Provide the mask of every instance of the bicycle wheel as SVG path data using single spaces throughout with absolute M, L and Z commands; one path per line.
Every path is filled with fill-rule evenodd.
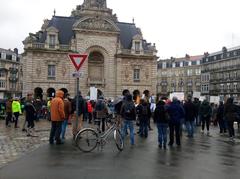
M 96 147 L 98 142 L 98 135 L 95 130 L 90 128 L 86 128 L 86 129 L 81 130 L 77 135 L 75 139 L 77 147 L 82 151 L 85 152 L 89 152 L 93 151 Z
M 114 132 L 114 139 L 117 147 L 119 151 L 122 151 L 124 147 L 124 141 L 122 137 L 121 133 L 119 129 L 115 129 Z

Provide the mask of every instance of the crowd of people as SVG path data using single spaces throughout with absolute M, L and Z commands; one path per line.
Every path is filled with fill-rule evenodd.
M 177 146 L 181 146 L 181 137 L 184 128 L 187 132 L 187 137 L 193 138 L 197 126 L 201 127 L 201 133 L 204 134 L 206 128 L 206 134 L 210 136 L 210 126 L 211 122 L 215 125 L 219 125 L 219 130 L 220 134 L 228 132 L 231 141 L 234 141 L 235 133 L 234 126 L 234 122 L 240 122 L 240 107 L 236 105 L 231 97 L 225 103 L 221 102 L 217 105 L 211 104 L 206 100 L 202 102 L 195 98 L 193 101 L 191 96 L 187 97 L 186 101 L 179 101 L 175 96 L 171 100 L 165 97 L 143 96 L 140 100 L 140 97 L 133 97 L 128 90 L 124 90 L 121 98 L 106 100 L 103 96 L 99 96 L 97 100 L 91 100 L 82 96 L 80 90 L 77 96 L 71 99 L 69 95 L 58 89 L 54 98 L 50 98 L 45 104 L 39 99 L 34 100 L 32 94 L 28 94 L 23 106 L 17 97 L 16 99 L 9 98 L 6 104 L 6 126 L 10 127 L 11 121 L 14 115 L 14 127 L 18 129 L 18 119 L 20 114 L 24 111 L 26 119 L 22 130 L 27 132 L 27 136 L 32 136 L 34 129 L 34 120 L 38 121 L 41 118 L 48 118 L 51 122 L 51 128 L 49 140 L 49 144 L 63 144 L 64 142 L 67 125 L 72 123 L 72 128 L 73 140 L 76 135 L 84 126 L 84 120 L 88 123 L 97 125 L 98 132 L 104 132 L 106 129 L 106 119 L 113 116 L 119 121 L 123 139 L 129 134 L 131 146 L 135 144 L 135 133 L 144 138 L 148 137 L 149 130 L 152 130 L 151 123 L 151 118 L 156 125 L 158 133 L 158 144 L 159 148 L 167 149 L 167 145 L 171 147 L 175 142 Z M 138 126 L 138 131 L 135 132 L 136 126 Z M 46 112 L 43 108 L 47 108 Z

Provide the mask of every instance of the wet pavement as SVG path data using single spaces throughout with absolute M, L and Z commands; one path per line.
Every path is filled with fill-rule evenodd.
M 0 120 L 0 168 L 9 163 L 21 157 L 22 156 L 27 154 L 35 150 L 48 142 L 50 130 L 50 122 L 46 120 L 40 120 L 39 122 L 35 122 L 35 131 L 34 133 L 35 137 L 27 137 L 26 132 L 22 132 L 22 128 L 24 120 L 24 116 L 20 116 L 19 123 L 20 121 L 19 126 L 20 128 L 15 129 L 14 127 L 14 123 L 11 124 L 11 127 L 7 127 L 5 126 L 5 122 L 4 120 Z M 67 133 L 67 137 L 71 137 L 71 129 L 69 129 Z
M 195 138 L 190 139 L 183 135 L 181 148 L 176 147 L 168 148 L 166 151 L 158 148 L 157 141 L 156 128 L 149 133 L 149 138 L 143 139 L 136 136 L 136 145 L 132 148 L 127 140 L 124 152 L 119 152 L 112 140 L 107 144 L 102 151 L 95 150 L 91 153 L 82 153 L 77 148 L 72 145 L 72 141 L 68 140 L 65 144 L 60 146 L 44 144 L 38 149 L 23 156 L 19 159 L 5 166 L 0 169 L 0 179 L 26 179 L 30 178 L 41 179 L 51 179 L 55 178 L 60 179 L 74 178 L 93 179 L 127 179 L 144 178 L 183 179 L 236 179 L 240 178 L 240 140 L 238 137 L 235 143 L 229 142 L 228 136 L 220 136 L 217 128 L 211 127 L 211 136 L 197 132 Z

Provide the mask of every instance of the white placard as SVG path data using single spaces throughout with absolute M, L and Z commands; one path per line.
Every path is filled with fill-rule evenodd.
M 97 100 L 97 88 L 93 87 L 90 87 L 90 100 Z
M 219 104 L 220 98 L 219 96 L 210 96 L 210 103 Z
M 203 101 L 207 98 L 205 96 L 200 96 L 199 101 Z
M 173 97 L 177 97 L 179 99 L 177 100 L 183 101 L 184 99 L 184 93 L 182 92 L 173 92 L 175 93 L 170 93 L 170 99 L 171 101 Z
M 193 98 L 198 98 L 199 100 L 201 96 L 201 92 L 193 92 Z

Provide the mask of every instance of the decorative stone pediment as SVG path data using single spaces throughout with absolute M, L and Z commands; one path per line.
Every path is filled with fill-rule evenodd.
M 86 30 L 90 30 L 105 31 L 116 32 L 120 31 L 118 27 L 117 27 L 115 23 L 110 20 L 105 18 L 95 17 L 89 17 L 87 18 L 81 19 L 73 25 L 74 30 L 79 30 L 83 29 Z
M 60 31 L 58 29 L 52 26 L 46 29 L 47 32 L 51 32 L 58 33 Z
M 142 40 L 143 39 L 142 35 L 138 34 L 134 36 L 133 39 L 134 40 Z

